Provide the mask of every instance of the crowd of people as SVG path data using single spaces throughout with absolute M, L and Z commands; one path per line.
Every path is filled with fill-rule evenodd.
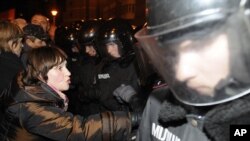
M 146 101 L 146 97 L 135 98 L 136 107 L 129 104 L 130 97 L 137 95 L 143 95 L 140 91 L 140 81 L 137 75 L 136 67 L 137 63 L 135 58 L 134 47 L 135 40 L 132 27 L 129 23 L 122 23 L 126 20 L 119 19 L 105 20 L 91 20 L 67 26 L 58 26 L 55 31 L 53 39 L 49 34 L 49 29 L 50 25 L 47 17 L 40 14 L 35 14 L 29 22 L 25 22 L 19 18 L 12 21 L 2 20 L 0 24 L 1 30 L 1 70 L 4 81 L 1 82 L 1 103 L 0 140 L 7 140 L 94 140 L 134 140 L 139 123 L 141 114 Z
M 146 0 L 147 12 L 147 23 L 139 29 L 133 29 L 130 23 L 123 19 L 115 18 L 106 20 L 102 19 L 96 19 L 84 21 L 78 21 L 66 26 L 59 25 L 51 35 L 49 19 L 41 14 L 35 14 L 28 23 L 23 19 L 16 19 L 12 21 L 2 20 L 0 22 L 0 122 L 0 140 L 7 141 L 31 141 L 50 140 L 65 141 L 69 140 L 80 141 L 197 141 L 230 141 L 230 125 L 250 125 L 249 96 L 250 81 L 249 56 L 250 50 L 249 41 L 250 37 L 249 12 L 250 4 L 248 0 L 237 1 L 233 0 L 215 1 L 208 2 L 193 0 L 188 1 L 184 0 L 175 1 L 171 0 Z

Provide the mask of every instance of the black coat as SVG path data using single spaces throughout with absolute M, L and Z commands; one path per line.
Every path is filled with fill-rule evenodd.
M 93 57 L 88 57 L 90 58 L 81 58 L 77 61 L 74 63 L 68 63 L 69 65 L 69 69 L 71 72 L 71 81 L 75 91 L 73 93 L 69 91 L 70 94 L 68 96 L 70 99 L 70 96 L 73 102 L 69 103 L 69 105 L 72 105 L 74 109 L 74 113 L 79 114 L 83 116 L 88 116 L 92 114 L 95 114 L 100 112 L 99 107 L 98 97 L 97 95 L 99 90 L 96 85 L 96 76 L 98 71 L 102 66 L 102 64 L 104 64 L 99 62 L 101 61 Z
M 123 62 L 120 62 L 123 60 L 119 60 L 112 62 L 103 67 L 101 72 L 97 74 L 97 84 L 100 91 L 99 96 L 99 100 L 102 105 L 103 110 L 120 111 L 120 110 L 124 111 L 129 110 L 127 105 L 120 104 L 117 100 L 113 95 L 113 91 L 117 88 L 123 84 L 132 86 L 136 91 L 137 92 L 139 92 L 140 88 L 139 87 L 137 72 L 133 61 L 129 62 L 128 62 L 125 66 Z
M 230 125 L 241 125 L 239 124 L 250 125 L 250 95 L 247 95 L 238 99 L 225 103 L 220 104 L 213 106 L 196 107 L 185 105 L 176 100 L 168 89 L 163 89 L 160 91 L 156 91 L 150 95 L 146 106 L 144 110 L 142 121 L 139 128 L 137 139 L 137 141 L 152 141 L 169 140 L 202 141 L 230 141 Z
M 105 59 L 101 61 L 97 61 L 93 58 L 90 60 L 88 60 L 79 67 L 78 72 L 74 80 L 77 80 L 78 94 L 77 106 L 76 107 L 79 114 L 86 116 L 93 114 L 99 113 L 105 111 L 129 111 L 129 107 L 128 104 L 120 104 L 117 100 L 113 95 L 113 91 L 122 84 L 131 85 L 137 92 L 139 88 L 137 73 L 134 65 L 133 58 L 130 60 L 116 60 L 111 62 Z
M 6 53 L 2 52 L 1 54 L 0 52 L 0 79 L 1 77 L 0 86 L 0 94 L 7 88 L 18 73 L 19 72 L 23 69 L 22 63 L 21 62 L 17 55 L 16 55 L 12 53 Z
M 22 64 L 18 56 L 12 53 L 3 52 L 1 53 L 0 54 L 0 115 L 4 114 L 3 113 L 4 108 L 5 104 L 11 101 L 11 98 L 13 94 L 17 91 L 16 79 L 17 75 L 23 68 Z M 3 116 L 0 116 L 0 120 L 1 122 L 1 117 Z

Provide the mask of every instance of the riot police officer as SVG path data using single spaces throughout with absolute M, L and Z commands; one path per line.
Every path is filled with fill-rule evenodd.
M 249 0 L 223 0 L 219 1 L 181 0 L 164 0 L 160 1 L 156 0 L 147 0 L 148 13 L 147 26 L 136 34 L 136 38 L 140 41 L 145 51 L 150 57 L 158 71 L 168 84 L 171 91 L 165 90 L 165 94 L 158 97 L 153 95 L 149 98 L 148 103 L 144 111 L 143 117 L 137 139 L 145 141 L 150 140 L 156 141 L 161 140 L 183 140 L 188 141 L 201 140 L 228 141 L 230 136 L 230 125 L 237 124 L 249 124 L 250 108 L 249 102 L 250 100 L 249 91 L 250 85 L 249 52 L 250 54 L 249 41 L 250 37 L 249 30 Z M 164 97 L 168 97 L 163 100 Z
M 124 91 L 124 89 L 128 88 L 125 95 L 131 96 L 139 91 L 138 76 L 136 71 L 135 62 L 135 58 L 134 47 L 135 39 L 134 39 L 131 25 L 122 19 L 111 19 L 104 24 L 101 28 L 99 33 L 97 39 L 99 46 L 98 46 L 102 56 L 107 59 L 105 64 L 97 75 L 98 85 L 101 91 L 100 100 L 103 106 L 104 110 L 110 110 L 115 111 L 119 110 L 128 111 L 129 109 L 128 105 L 119 103 L 113 95 L 114 90 L 119 87 L 122 88 L 115 92 L 119 93 L 123 93 L 120 91 Z M 123 87 L 125 85 L 130 87 Z
M 76 83 L 78 87 L 78 91 L 76 103 L 77 104 L 76 108 L 77 113 L 84 116 L 88 116 L 89 115 L 98 113 L 102 111 L 101 108 L 99 100 L 99 94 L 100 94 L 98 86 L 97 88 L 96 76 L 98 71 L 102 66 L 102 58 L 98 50 L 97 44 L 96 37 L 100 28 L 104 21 L 105 20 L 98 19 L 94 19 L 96 20 L 92 20 L 84 21 L 81 25 L 77 39 L 79 44 L 81 57 L 80 62 L 80 64 L 78 70 L 77 81 Z
M 56 30 L 55 31 L 55 45 L 62 49 L 68 56 L 70 60 L 71 61 L 75 62 L 78 58 L 79 60 L 79 47 L 77 39 L 78 34 L 78 30 L 74 27 L 70 26 L 58 26 Z

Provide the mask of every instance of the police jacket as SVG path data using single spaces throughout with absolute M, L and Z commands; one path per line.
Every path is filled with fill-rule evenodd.
M 99 90 L 97 86 L 96 85 L 97 83 L 96 78 L 98 70 L 99 69 L 101 68 L 103 63 L 99 60 L 93 57 L 88 57 L 90 58 L 83 58 L 86 60 L 81 59 L 78 63 L 78 65 L 73 70 L 71 74 L 72 82 L 75 86 L 76 88 L 76 92 L 73 97 L 74 97 L 75 113 L 79 114 L 83 116 L 87 116 L 93 114 L 99 113 L 101 112 L 100 108 L 99 95 Z
M 132 86 L 137 92 L 139 90 L 138 79 L 137 73 L 134 64 L 135 63 L 131 60 L 127 62 L 123 60 L 115 60 L 103 66 L 102 70 L 97 75 L 97 82 L 98 88 L 100 91 L 99 95 L 99 99 L 101 103 L 104 110 L 110 110 L 114 111 L 121 110 L 126 111 L 127 109 L 126 105 L 121 105 L 116 99 L 113 95 L 113 91 L 117 88 L 123 84 Z
M 179 103 L 171 96 L 171 92 L 166 88 L 160 90 L 154 91 L 150 96 L 145 107 L 137 136 L 137 141 L 169 141 L 167 140 L 176 141 L 230 141 L 230 125 L 237 124 L 250 124 L 250 96 L 248 95 L 239 99 L 233 100 L 233 101 L 211 107 L 190 107 L 183 105 Z
M 38 86 L 30 86 L 20 90 L 18 94 L 14 97 L 15 101 L 6 109 L 6 113 L 0 127 L 0 140 L 3 141 L 7 140 L 10 141 L 51 141 L 49 140 L 58 141 L 95 141 L 102 140 L 107 141 L 111 140 L 118 141 L 126 141 L 128 134 L 130 131 L 130 121 L 128 117 L 125 113 L 121 112 L 114 112 L 112 113 L 108 112 L 91 116 L 87 118 L 85 118 L 63 111 L 64 104 L 59 96 L 50 87 L 43 83 Z

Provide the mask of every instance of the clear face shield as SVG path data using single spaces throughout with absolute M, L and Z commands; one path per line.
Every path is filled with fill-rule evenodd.
M 134 47 L 136 59 L 137 63 L 138 71 L 140 82 L 141 85 L 144 86 L 148 83 L 148 81 L 150 78 L 155 72 L 155 70 L 151 61 L 148 56 L 142 48 L 140 44 L 137 44 L 135 48 Z
M 199 106 L 206 106 L 218 104 L 233 100 L 248 94 L 250 90 L 250 34 L 249 17 L 244 14 L 240 10 L 236 12 L 228 11 L 215 11 L 212 12 L 188 17 L 182 21 L 193 21 L 173 29 L 174 22 L 169 25 L 168 24 L 151 29 L 143 29 L 136 34 L 136 37 L 142 45 L 145 51 L 151 59 L 158 71 L 168 84 L 177 99 L 188 105 Z

